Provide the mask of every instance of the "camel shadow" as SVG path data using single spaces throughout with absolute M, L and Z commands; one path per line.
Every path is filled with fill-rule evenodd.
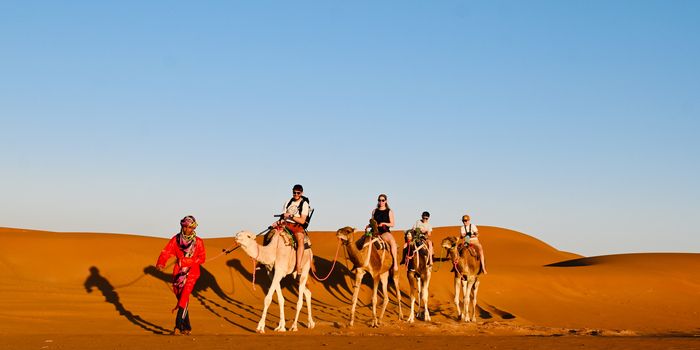
M 266 295 L 271 287 L 271 281 L 274 274 L 274 268 L 269 271 L 264 265 L 258 264 L 255 271 L 255 282 L 254 286 L 261 288 L 262 294 Z M 287 275 L 280 282 L 281 288 L 287 292 L 284 297 L 285 303 L 289 303 L 294 306 L 298 301 L 299 295 L 298 280 L 293 278 L 291 275 Z M 252 266 L 248 267 L 244 266 L 240 259 L 231 259 L 225 263 L 230 268 L 238 272 L 238 273 L 243 280 L 251 281 L 254 275 L 249 270 Z M 316 312 L 320 312 L 331 316 L 335 316 L 334 312 L 328 311 L 332 306 L 314 297 L 312 291 L 312 302 L 315 307 Z M 312 289 L 316 283 L 322 283 L 310 276 L 307 284 L 307 288 Z M 276 315 L 268 314 L 268 317 L 276 317 Z M 330 263 L 328 266 L 330 270 Z
M 254 272 L 255 274 L 255 285 L 263 290 L 263 294 L 267 294 L 271 286 L 271 279 L 266 269 L 263 265 L 257 264 Z M 226 262 L 226 266 L 233 269 L 239 273 L 244 280 L 253 280 L 253 274 L 243 264 L 240 259 L 231 259 Z M 284 284 L 285 280 L 284 278 L 281 283 Z M 285 286 L 283 285 L 283 289 Z
M 336 261 L 334 266 L 332 261 L 322 258 L 318 256 L 314 256 L 314 263 L 316 267 L 317 274 L 322 278 L 328 278 L 323 281 L 313 280 L 321 283 L 327 292 L 337 300 L 341 301 L 350 302 L 352 299 L 352 281 L 348 281 L 346 277 L 350 275 L 352 280 L 354 277 L 354 273 L 339 261 Z M 371 287 L 371 280 L 367 280 L 363 279 L 363 283 L 364 283 Z
M 200 266 L 200 275 L 193 289 L 192 294 L 201 293 L 210 290 L 220 298 L 225 301 L 233 304 L 236 301 L 225 293 L 218 283 L 215 277 L 206 269 Z M 169 284 L 172 283 L 173 274 L 158 270 L 155 266 L 150 265 L 144 268 L 143 272 L 160 280 Z
M 192 296 L 208 311 L 214 315 L 225 320 L 230 323 L 236 326 L 249 331 L 254 332 L 254 330 L 236 322 L 219 312 L 216 308 L 229 312 L 240 318 L 249 320 L 254 322 L 255 320 L 232 309 L 223 304 L 206 297 L 203 293 L 210 290 L 224 302 L 249 313 L 254 314 L 254 310 L 228 296 L 219 285 L 215 277 L 204 267 L 200 266 L 200 275 L 192 291 Z M 167 283 L 172 283 L 173 275 L 159 270 L 153 265 L 144 268 L 144 273 Z
M 87 293 L 92 293 L 93 289 L 96 288 L 102 293 L 105 298 L 105 301 L 114 305 L 120 316 L 122 316 L 135 325 L 140 327 L 145 330 L 157 334 L 170 334 L 171 331 L 160 326 L 147 321 L 138 315 L 135 315 L 124 306 L 121 302 L 119 296 L 114 287 L 105 277 L 101 276 L 98 268 L 94 266 L 89 268 L 90 274 L 85 281 L 83 285 Z
M 325 281 L 319 281 L 312 276 L 309 279 L 309 286 L 320 282 L 326 290 L 337 300 L 347 302 L 352 302 L 352 292 L 355 272 L 349 269 L 339 261 L 337 260 L 334 267 L 332 261 L 315 255 L 313 260 L 320 278 L 326 277 L 330 271 L 330 275 Z M 255 273 L 255 285 L 263 290 L 263 294 L 267 294 L 271 285 L 272 274 L 274 270 L 268 271 L 265 266 L 258 264 Z M 238 259 L 232 259 L 226 262 L 227 266 L 235 270 L 246 280 L 253 280 L 253 275 L 245 265 Z M 280 282 L 282 288 L 290 292 L 293 296 L 298 297 L 298 283 L 291 275 L 287 275 Z M 371 275 L 367 274 L 363 277 L 362 284 L 371 289 L 373 286 Z M 390 283 L 389 289 L 392 293 L 395 289 Z M 286 302 L 297 302 L 291 301 L 285 298 Z M 346 279 L 346 276 L 350 276 L 350 280 Z M 321 302 L 313 298 L 315 302 Z

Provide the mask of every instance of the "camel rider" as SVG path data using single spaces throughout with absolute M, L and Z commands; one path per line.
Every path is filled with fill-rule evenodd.
M 302 258 L 304 250 L 305 225 L 310 209 L 308 198 L 303 196 L 303 186 L 299 184 L 293 185 L 292 194 L 292 198 L 288 201 L 284 203 L 283 210 L 283 214 L 280 220 L 283 221 L 287 229 L 294 235 L 297 244 L 296 259 L 296 269 L 298 274 L 301 275 L 302 265 Z
M 478 230 L 477 226 L 471 223 L 469 215 L 463 215 L 462 220 L 462 226 L 460 229 L 461 238 L 465 240 L 469 245 L 474 245 L 477 249 L 480 257 L 482 273 L 487 274 L 485 266 L 485 258 L 483 248 L 478 239 Z
M 417 220 L 412 229 L 414 230 L 420 230 L 425 236 L 425 240 L 428 247 L 428 265 L 433 265 L 433 245 L 431 240 L 432 228 L 433 227 L 429 224 L 430 212 L 424 211 L 421 216 L 421 220 Z
M 394 211 L 389 207 L 386 194 L 380 194 L 378 197 L 378 203 L 375 209 L 372 211 L 370 219 L 374 219 L 377 224 L 376 228 L 372 228 L 374 234 L 378 234 L 385 241 L 389 244 L 393 260 L 393 270 L 398 272 L 397 253 L 397 245 L 389 229 L 394 226 Z M 371 226 L 367 225 L 366 230 Z

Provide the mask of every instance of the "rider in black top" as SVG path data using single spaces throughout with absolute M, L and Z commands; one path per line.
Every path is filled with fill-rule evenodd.
M 377 233 L 380 234 L 382 239 L 389 243 L 393 260 L 393 270 L 398 272 L 397 253 L 397 246 L 393 236 L 390 231 L 390 228 L 394 226 L 394 213 L 389 207 L 387 201 L 387 197 L 384 193 L 378 196 L 378 203 L 376 208 L 372 212 L 371 216 L 377 223 Z M 370 228 L 369 224 L 366 228 Z

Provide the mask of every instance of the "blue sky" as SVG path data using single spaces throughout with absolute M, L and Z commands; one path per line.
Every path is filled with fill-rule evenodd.
M 133 233 L 166 237 L 177 231 L 179 218 L 190 213 L 198 218 L 201 237 L 222 237 L 243 229 L 259 231 L 270 223 L 296 182 L 303 184 L 316 210 L 311 230 L 334 230 L 345 225 L 364 227 L 379 193 L 387 193 L 400 230 L 410 227 L 424 209 L 431 212 L 433 226 L 458 225 L 462 213 L 470 213 L 476 224 L 499 226 L 525 232 L 561 249 L 588 255 L 656 251 L 700 252 L 700 233 L 694 220 L 700 208 L 700 64 L 700 3 L 695 1 L 300 1 L 148 1 L 95 2 L 91 1 L 0 1 L 0 98 L 2 190 L 0 226 L 53 230 Z

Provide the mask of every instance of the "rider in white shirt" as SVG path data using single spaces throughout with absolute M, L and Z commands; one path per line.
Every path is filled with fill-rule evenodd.
M 421 216 L 421 220 L 416 221 L 412 229 L 414 230 L 421 230 L 426 237 L 426 241 L 428 246 L 428 253 L 429 257 L 428 261 L 428 265 L 433 265 L 433 245 L 431 239 L 432 227 L 429 223 L 430 213 L 426 211 L 424 211 Z
M 471 223 L 469 215 L 463 215 L 462 220 L 463 225 L 460 229 L 461 238 L 465 239 L 465 242 L 469 243 L 470 245 L 474 245 L 477 249 L 479 253 L 481 263 L 481 267 L 484 274 L 488 274 L 485 267 L 485 258 L 483 248 L 478 239 L 478 230 L 477 226 Z

